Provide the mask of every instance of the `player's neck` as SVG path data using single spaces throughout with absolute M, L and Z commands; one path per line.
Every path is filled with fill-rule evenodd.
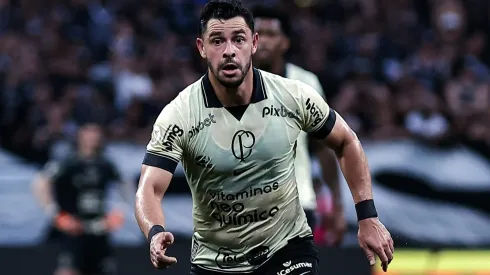
M 211 72 L 209 75 L 209 79 L 218 99 L 224 107 L 231 107 L 235 106 L 246 105 L 250 103 L 252 95 L 254 83 L 253 76 L 253 69 L 251 66 L 242 83 L 239 87 L 233 88 L 226 87 L 221 84 Z

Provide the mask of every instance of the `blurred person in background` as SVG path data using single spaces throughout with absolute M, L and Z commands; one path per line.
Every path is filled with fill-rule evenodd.
M 421 140 L 437 144 L 445 140 L 445 139 L 449 133 L 449 122 L 441 110 L 441 106 L 439 98 L 424 85 L 416 81 L 411 88 L 413 106 L 411 106 L 411 111 L 406 114 L 405 119 L 405 128 L 415 137 Z
M 53 218 L 53 225 L 61 234 L 62 250 L 58 259 L 58 268 L 55 274 L 59 275 L 100 274 L 115 274 L 115 264 L 112 259 L 112 253 L 109 241 L 109 234 L 121 226 L 124 220 L 124 216 L 120 210 L 114 210 L 108 213 L 108 192 L 111 182 L 120 182 L 122 197 L 130 204 L 134 195 L 131 185 L 127 183 L 123 183 L 115 166 L 102 156 L 103 142 L 103 130 L 96 122 L 86 122 L 78 129 L 76 152 L 62 160 L 49 162 L 34 183 L 34 193 L 46 213 Z
M 316 229 L 317 225 L 324 229 L 323 225 L 328 224 L 331 234 L 333 244 L 340 244 L 346 229 L 346 223 L 341 198 L 336 157 L 333 151 L 312 139 L 311 140 L 315 146 L 316 156 L 320 162 L 324 180 L 328 185 L 332 195 L 333 211 L 329 212 L 320 211 L 321 221 L 317 224 L 316 217 L 316 191 L 313 187 L 313 182 L 311 172 L 311 162 L 308 147 L 308 133 L 302 132 L 298 138 L 296 150 L 295 169 L 301 203 L 305 211 L 308 223 L 314 232 L 320 232 Z M 263 6 L 256 6 L 251 10 L 254 16 L 256 30 L 260 36 L 258 48 L 254 58 L 254 63 L 257 68 L 292 79 L 301 81 L 311 86 L 325 98 L 322 87 L 318 78 L 315 74 L 291 63 L 287 62 L 285 56 L 290 46 L 291 25 L 288 16 L 274 8 Z

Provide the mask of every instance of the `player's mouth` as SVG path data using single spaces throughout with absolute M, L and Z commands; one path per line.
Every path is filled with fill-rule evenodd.
M 238 72 L 236 71 L 239 69 L 237 65 L 232 63 L 229 63 L 224 66 L 223 65 L 222 71 L 223 71 L 225 75 L 233 75 Z

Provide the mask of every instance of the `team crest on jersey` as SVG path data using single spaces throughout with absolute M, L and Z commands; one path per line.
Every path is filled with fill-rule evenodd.
M 161 127 L 157 125 L 155 125 L 152 132 L 150 144 L 153 146 L 159 145 L 158 144 L 159 142 L 163 140 L 164 131 L 163 127 Z
M 250 156 L 252 152 L 252 149 L 255 144 L 256 140 L 255 136 L 252 132 L 248 131 L 240 130 L 233 135 L 232 142 L 231 146 L 232 152 L 235 158 L 240 160 L 242 162 Z

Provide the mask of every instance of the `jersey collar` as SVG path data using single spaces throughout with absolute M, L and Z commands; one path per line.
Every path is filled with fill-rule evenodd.
M 204 99 L 205 106 L 208 108 L 219 108 L 223 107 L 223 106 L 217 97 L 209 79 L 208 73 L 202 78 L 202 88 Z M 268 98 L 264 86 L 262 76 L 259 70 L 253 67 L 253 76 L 254 84 L 252 94 L 251 103 L 256 103 Z

